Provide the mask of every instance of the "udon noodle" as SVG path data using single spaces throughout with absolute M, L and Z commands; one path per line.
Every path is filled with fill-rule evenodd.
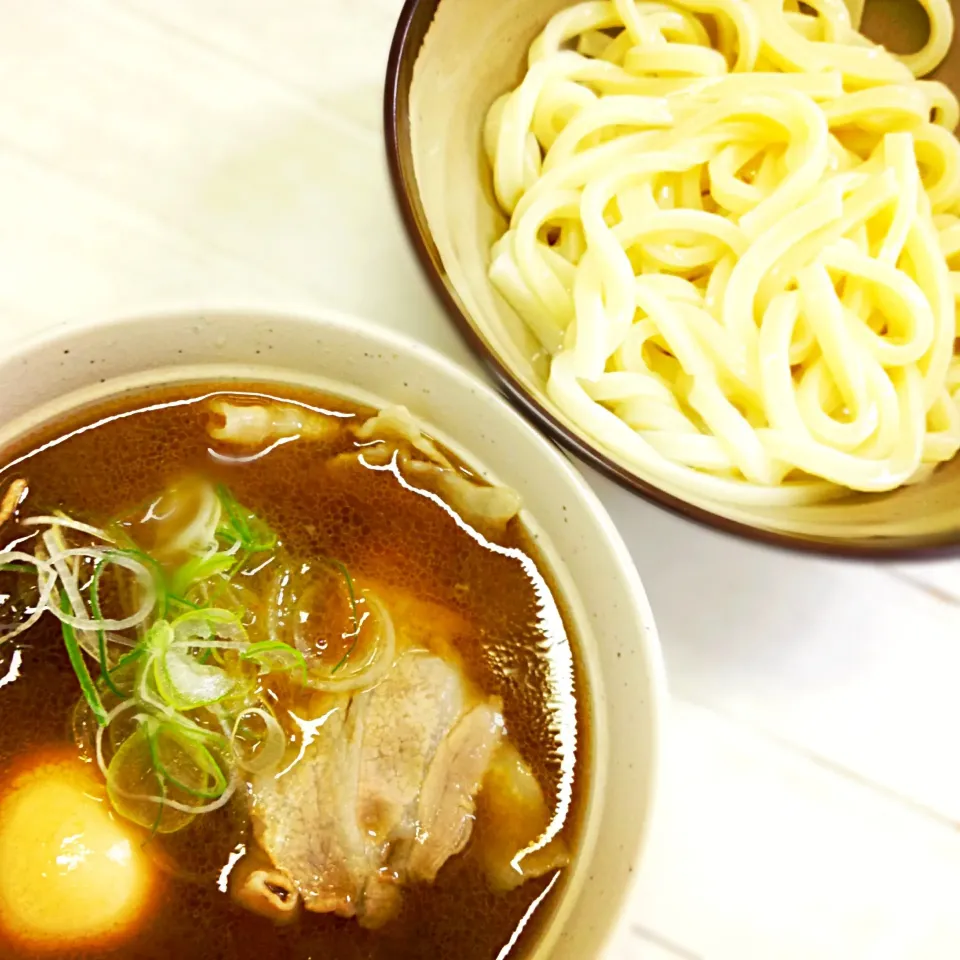
M 955 96 L 940 82 L 916 79 L 938 66 L 950 45 L 954 23 L 947 0 L 924 0 L 932 31 L 924 49 L 897 57 L 858 33 L 862 3 L 822 0 L 801 4 L 773 0 L 588 0 L 556 14 L 530 48 L 527 74 L 490 109 L 484 136 L 498 202 L 510 218 L 509 229 L 494 245 L 489 275 L 499 292 L 532 329 L 551 358 L 547 391 L 555 404 L 580 427 L 634 469 L 695 497 L 754 507 L 813 504 L 855 491 L 884 491 L 923 479 L 960 449 L 960 360 L 956 352 L 956 298 L 960 291 L 960 145 L 953 135 L 960 113 Z

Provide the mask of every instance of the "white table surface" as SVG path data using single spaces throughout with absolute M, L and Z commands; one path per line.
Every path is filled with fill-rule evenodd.
M 607 960 L 956 960 L 960 955 L 960 609 L 960 564 L 892 568 L 839 564 L 767 551 L 706 532 L 646 505 L 597 475 L 589 474 L 631 548 L 658 619 L 673 692 L 661 813 L 644 868 Z M 382 76 L 399 0 L 0 0 L 0 345 L 54 324 L 147 309 L 220 304 L 301 309 L 331 306 L 407 331 L 476 368 L 418 271 L 396 214 L 384 162 L 380 123 Z

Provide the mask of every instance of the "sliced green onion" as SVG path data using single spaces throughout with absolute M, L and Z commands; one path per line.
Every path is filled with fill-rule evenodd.
M 30 629 L 48 610 L 57 579 L 57 573 L 50 563 L 33 555 L 18 551 L 0 551 L 0 562 L 8 565 L 14 563 L 37 569 L 39 596 L 29 616 L 16 626 L 4 624 L 0 626 L 0 643 L 6 642 Z
M 156 688 L 154 667 L 159 651 L 165 649 L 172 643 L 173 635 L 172 628 L 167 621 L 161 620 L 152 625 L 143 643 L 148 655 L 138 661 L 135 688 L 135 699 L 143 706 L 151 708 L 165 716 L 176 716 L 176 711 L 158 695 L 153 696 Z
M 243 510 L 224 485 L 218 485 L 217 493 L 224 510 L 227 514 L 230 525 L 223 524 L 226 533 L 235 533 L 239 542 L 248 542 L 252 535 L 248 525 L 242 514 Z
M 346 663 L 355 650 L 358 644 L 361 624 L 358 613 L 358 608 L 353 579 L 345 565 L 339 561 L 330 558 L 329 563 L 341 572 L 347 588 L 351 609 L 351 614 L 353 625 L 352 637 L 353 641 L 338 663 L 332 668 L 331 675 L 336 674 Z
M 214 800 L 220 797 L 228 786 L 228 781 L 219 765 L 206 747 L 195 739 L 179 738 L 176 724 L 157 725 L 154 730 L 148 720 L 148 734 L 151 756 L 155 768 L 164 782 L 171 784 L 188 795 L 203 800 Z M 204 787 L 188 785 L 172 773 L 160 755 L 160 746 L 159 739 L 161 735 L 168 736 L 194 765 L 204 778 Z M 205 785 L 212 780 L 212 788 Z
M 225 651 L 230 650 L 242 653 L 247 651 L 251 645 L 246 641 L 236 640 L 202 639 L 187 639 L 177 641 L 172 645 L 178 649 L 189 652 L 204 652 L 208 654 L 217 651 Z
M 287 737 L 276 718 L 266 710 L 258 707 L 249 707 L 239 713 L 235 721 L 230 741 L 238 765 L 248 772 L 255 774 L 261 774 L 274 770 L 283 759 L 287 744 Z M 249 759 L 242 758 L 237 742 L 238 733 L 245 718 L 251 716 L 259 717 L 265 726 L 266 734 L 259 742 L 260 749 Z
M 77 676 L 83 695 L 99 725 L 104 726 L 107 721 L 107 713 L 104 708 L 86 665 L 82 652 L 77 641 L 75 629 L 64 621 L 61 625 L 64 642 L 70 662 Z M 65 596 L 61 596 L 61 608 L 69 609 L 69 599 Z
M 217 494 L 229 522 L 221 522 L 216 533 L 225 539 L 239 543 L 251 553 L 262 552 L 273 549 L 279 540 L 273 530 L 252 512 L 238 502 L 224 485 L 218 485 Z
M 217 810 L 229 802 L 240 782 L 232 773 L 221 792 L 211 802 L 199 804 L 186 804 L 170 798 L 165 787 L 168 781 L 155 764 L 161 758 L 157 747 L 158 721 L 148 717 L 132 735 L 125 740 L 111 760 L 106 775 L 108 795 L 116 811 L 127 819 L 160 833 L 172 833 L 188 825 L 195 816 Z M 175 778 L 181 785 L 186 774 L 193 772 L 207 778 L 215 776 L 212 770 L 206 769 L 206 759 L 202 759 L 203 767 L 185 765 L 184 770 L 177 770 Z M 211 782 L 206 779 L 203 786 L 191 787 L 185 792 L 190 796 L 204 791 Z M 196 757 L 191 746 L 183 752 L 187 759 L 195 763 Z M 159 806 L 164 814 L 157 819 L 155 813 L 155 806 Z M 183 747 L 179 729 L 175 739 Z M 169 761 L 163 761 L 160 766 L 168 770 Z M 217 784 L 224 778 L 221 769 Z
M 365 599 L 378 626 L 378 637 L 376 646 L 366 662 L 358 668 L 347 674 L 335 677 L 321 678 L 311 674 L 308 678 L 307 684 L 310 688 L 326 692 L 341 693 L 369 689 L 379 682 L 394 663 L 396 652 L 396 633 L 390 614 L 380 601 L 371 593 L 365 593 Z M 364 620 L 369 616 L 365 613 Z
M 144 644 L 141 644 L 129 652 L 123 655 L 113 667 L 108 670 L 109 674 L 114 674 L 120 671 L 125 667 L 137 661 L 144 654 L 146 649 Z
M 172 833 L 188 825 L 194 817 L 191 810 L 171 810 L 163 777 L 155 765 L 151 725 L 157 722 L 147 719 L 121 745 L 110 761 L 106 776 L 107 793 L 114 809 L 123 817 L 151 831 L 151 835 L 158 833 Z
M 123 699 L 124 695 L 114 683 L 108 665 L 106 645 L 106 633 L 102 625 L 103 619 L 99 598 L 99 586 L 102 573 L 107 561 L 102 559 L 97 562 L 94 570 L 90 587 L 90 599 L 91 611 L 98 624 L 97 629 L 100 671 L 102 679 L 106 685 L 118 698 Z
M 225 576 L 223 576 L 212 593 L 208 598 L 208 602 L 212 604 L 217 602 L 223 595 L 246 563 L 249 558 L 250 554 L 249 550 L 245 547 L 240 550 L 236 556 L 231 556 L 231 565 Z
M 149 833 L 148 837 L 140 847 L 144 847 L 153 840 L 159 831 L 160 824 L 164 815 L 165 810 L 166 790 L 166 785 L 162 779 L 158 777 L 158 781 L 161 793 L 161 802 L 156 804 L 157 810 L 156 816 Z
M 98 765 L 102 774 L 106 779 L 108 769 L 104 759 L 103 744 L 104 735 L 107 729 L 114 720 L 122 714 L 138 706 L 137 701 L 131 697 L 115 707 L 106 715 L 106 723 L 102 726 L 98 726 L 95 739 L 96 751 L 96 757 Z
M 110 552 L 124 555 L 143 564 L 152 574 L 153 584 L 156 595 L 157 609 L 157 615 L 160 619 L 166 616 L 168 600 L 170 599 L 166 576 L 162 567 L 155 558 L 135 545 L 126 533 L 120 528 L 125 540 L 131 546 L 113 548 Z
M 217 636 L 229 640 L 246 641 L 247 633 L 236 613 L 223 608 L 207 607 L 188 612 L 178 617 L 172 622 L 173 638 L 178 644 L 188 644 L 194 639 L 204 641 Z
M 170 773 L 162 762 L 159 763 L 158 770 L 165 783 L 171 784 L 179 790 L 191 796 L 201 800 L 215 800 L 221 796 L 227 787 L 228 782 L 211 754 L 205 747 L 197 745 L 195 758 L 204 756 L 208 759 L 204 761 L 197 760 L 198 768 L 210 773 L 216 771 L 217 778 L 212 788 L 208 790 L 195 789 L 188 786 L 175 777 Z
M 154 664 L 155 676 L 158 692 L 175 710 L 190 710 L 222 701 L 236 691 L 237 683 L 220 667 L 201 663 L 191 656 L 172 647 L 157 656 Z
M 56 515 L 31 516 L 20 521 L 20 526 L 40 526 L 59 527 L 87 534 L 97 539 L 110 543 L 114 539 L 105 531 L 97 527 L 77 521 L 59 510 Z
M 307 674 L 307 666 L 305 658 L 301 651 L 280 641 L 263 641 L 249 645 L 246 651 L 241 654 L 241 660 L 253 662 L 259 666 L 261 675 L 273 672 L 299 670 L 302 675 L 302 682 L 306 682 Z
M 235 557 L 221 551 L 210 556 L 201 556 L 193 557 L 180 567 L 173 575 L 170 582 L 170 591 L 179 597 L 185 595 L 189 588 L 198 582 L 210 579 L 233 570 L 235 563 Z
M 152 614 L 156 603 L 156 592 L 152 578 L 145 566 L 125 554 L 114 551 L 102 551 L 95 548 L 85 547 L 66 549 L 56 552 L 57 544 L 49 531 L 42 537 L 50 553 L 49 563 L 54 566 L 69 597 L 75 614 L 51 605 L 50 609 L 60 620 L 84 632 L 94 632 L 99 625 L 87 616 L 76 579 L 71 573 L 64 562 L 67 558 L 78 557 L 95 561 L 103 560 L 124 568 L 133 573 L 145 588 L 145 595 L 137 611 L 131 616 L 116 620 L 100 619 L 99 624 L 104 630 L 121 631 L 140 625 Z
M 167 600 L 170 605 L 174 605 L 182 607 L 188 610 L 197 610 L 201 609 L 201 606 L 188 600 L 181 596 L 170 594 L 167 595 Z
M 158 693 L 168 706 L 177 711 L 190 710 L 219 702 L 237 691 L 238 683 L 219 667 L 200 662 L 188 652 L 194 644 L 209 642 L 204 639 L 229 626 L 240 626 L 228 611 L 214 609 L 187 613 L 173 624 L 160 621 L 150 630 L 149 643 L 153 651 L 152 661 L 154 682 Z
M 179 737 L 188 739 L 192 742 L 204 744 L 215 747 L 219 750 L 224 750 L 228 745 L 228 738 L 223 734 L 214 730 L 200 726 L 180 715 L 176 715 L 166 722 L 175 726 Z
M 371 597 L 370 608 L 360 607 L 353 577 L 340 561 L 327 561 L 344 578 L 353 634 L 342 634 L 349 647 L 332 671 L 335 675 L 354 654 L 369 617 L 378 636 L 368 655 L 340 677 L 312 678 L 303 652 L 277 639 L 251 643 L 246 624 L 261 637 L 275 635 L 261 623 L 260 598 L 246 583 L 273 560 L 279 537 L 263 520 L 236 500 L 226 487 L 207 486 L 201 511 L 182 536 L 191 540 L 176 554 L 143 551 L 118 523 L 103 531 L 65 517 L 35 519 L 47 522 L 40 559 L 10 551 L 0 553 L 0 573 L 27 574 L 37 567 L 42 607 L 23 629 L 47 608 L 59 618 L 67 652 L 87 706 L 97 722 L 97 758 L 116 812 L 158 834 L 179 830 L 197 815 L 221 808 L 237 789 L 239 768 L 258 774 L 278 767 L 289 745 L 285 731 L 257 691 L 252 663 L 261 675 L 286 672 L 305 686 L 340 691 L 367 688 L 393 662 L 395 641 L 389 617 Z M 118 583 L 123 589 L 116 620 L 105 595 L 104 576 L 110 564 L 125 568 Z M 100 538 L 93 546 L 71 547 L 63 534 L 70 531 Z M 112 667 L 110 661 L 122 645 L 132 647 Z M 104 736 L 114 747 L 108 766 L 104 757 Z M 111 722 L 128 709 L 134 714 L 113 727 Z M 89 664 L 86 657 L 99 660 L 99 678 Z M 104 706 L 114 702 L 107 692 L 123 701 L 108 712 Z M 121 615 L 136 604 L 137 611 L 127 618 Z

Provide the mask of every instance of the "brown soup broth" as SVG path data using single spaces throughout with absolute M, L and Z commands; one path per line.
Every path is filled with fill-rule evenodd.
M 393 476 L 335 456 L 357 449 L 349 429 L 340 430 L 333 441 L 296 441 L 280 445 L 254 462 L 225 464 L 211 456 L 205 397 L 255 394 L 345 414 L 344 426 L 375 414 L 373 410 L 319 392 L 259 383 L 162 386 L 120 395 L 46 425 L 0 454 L 0 493 L 18 476 L 29 479 L 29 497 L 21 515 L 59 510 L 96 525 L 149 501 L 176 478 L 195 470 L 224 479 L 237 498 L 277 530 L 286 548 L 297 557 L 333 556 L 361 577 L 401 589 L 460 614 L 471 628 L 455 642 L 469 678 L 485 693 L 502 696 L 509 736 L 535 772 L 552 807 L 557 806 L 560 768 L 548 705 L 552 696 L 543 645 L 567 641 L 543 636 L 534 585 L 516 557 L 493 553 L 435 502 L 403 488 Z M 242 799 L 174 834 L 150 840 L 147 847 L 158 866 L 159 881 L 143 922 L 122 944 L 55 953 L 61 957 L 182 958 L 289 958 L 322 960 L 445 958 L 480 960 L 527 955 L 563 889 L 563 878 L 548 874 L 506 894 L 492 893 L 470 850 L 484 839 L 477 829 L 466 851 L 445 864 L 435 884 L 407 888 L 400 915 L 380 930 L 363 930 L 356 921 L 305 912 L 289 927 L 280 927 L 241 908 L 218 888 L 218 878 L 232 851 L 249 840 Z M 19 765 L 48 749 L 72 744 L 71 718 L 80 693 L 55 621 L 47 615 L 32 629 L 0 647 L 0 677 L 7 675 L 16 654 L 20 660 L 19 677 L 0 688 L 0 791 Z M 577 716 L 567 718 L 577 742 L 573 795 L 563 835 L 574 851 L 585 799 L 590 737 L 582 669 L 574 646 Z M 531 535 L 515 518 L 497 542 L 531 557 L 550 582 Z M 0 958 L 51 957 L 21 945 L 0 932 Z M 11 524 L 0 536 L 0 549 L 25 532 Z M 501 952 L 522 927 L 510 953 Z

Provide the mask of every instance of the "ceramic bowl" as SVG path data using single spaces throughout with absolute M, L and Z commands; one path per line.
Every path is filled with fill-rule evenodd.
M 679 514 L 717 528 L 776 545 L 839 555 L 872 558 L 925 557 L 960 551 L 960 457 L 924 483 L 885 494 L 847 497 L 826 506 L 784 509 L 743 508 L 705 498 L 693 500 L 685 492 L 642 473 L 583 431 L 553 403 L 546 393 L 547 360 L 532 333 L 493 288 L 487 277 L 490 246 L 506 230 L 506 220 L 495 201 L 490 171 L 480 143 L 484 119 L 493 100 L 518 84 L 524 73 L 528 46 L 555 12 L 573 3 L 567 0 L 408 0 L 401 14 L 388 66 L 385 93 L 385 136 L 396 193 L 412 241 L 430 280 L 473 349 L 485 360 L 506 395 L 549 435 L 586 461 L 644 497 Z M 925 41 L 926 19 L 920 4 L 911 0 L 873 0 L 867 6 L 865 33 L 899 51 L 918 49 Z M 960 90 L 960 47 L 958 43 L 937 75 L 955 90 Z M 955 11 L 960 15 L 960 0 L 952 0 Z
M 79 405 L 135 386 L 201 378 L 252 379 L 318 387 L 371 405 L 405 404 L 435 436 L 481 474 L 518 490 L 525 502 L 525 518 L 559 584 L 580 637 L 593 721 L 592 787 L 579 852 L 556 912 L 532 957 L 578 960 L 596 956 L 616 921 L 641 856 L 657 786 L 664 682 L 653 616 L 629 554 L 597 498 L 569 462 L 492 391 L 450 361 L 415 342 L 348 317 L 323 315 L 313 318 L 221 313 L 147 317 L 56 330 L 0 359 L 0 457 L 12 438 Z

